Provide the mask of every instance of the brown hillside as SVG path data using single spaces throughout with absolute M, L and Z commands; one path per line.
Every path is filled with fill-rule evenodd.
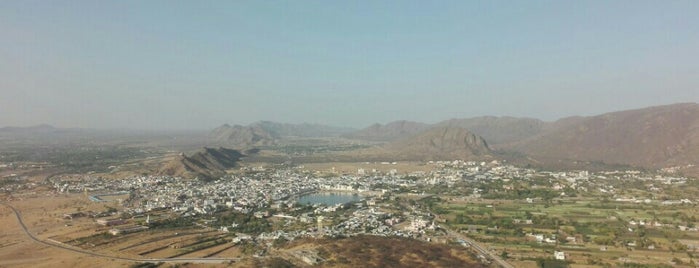
M 537 119 L 527 118 L 503 117 L 483 116 L 481 117 L 459 119 L 452 119 L 440 122 L 434 125 L 439 127 L 446 126 L 461 127 L 487 140 L 490 145 L 506 144 L 529 138 L 537 135 L 544 131 L 547 123 Z
M 490 157 L 491 151 L 484 139 L 472 133 L 465 129 L 457 127 L 436 127 L 421 133 L 415 136 L 385 145 L 384 148 L 388 153 L 394 155 L 396 159 L 417 160 L 443 160 L 466 159 L 485 158 Z
M 598 161 L 614 164 L 627 164 L 639 166 L 654 167 L 683 164 L 693 164 L 699 161 L 699 104 L 689 103 L 654 107 L 603 114 L 598 116 L 570 118 L 560 120 L 554 123 L 549 130 L 540 135 L 520 142 L 509 149 L 517 151 L 536 157 Z
M 345 135 L 345 137 L 373 141 L 394 141 L 414 136 L 434 127 L 458 127 L 463 128 L 487 140 L 490 145 L 496 145 L 512 143 L 538 135 L 550 124 L 537 119 L 509 117 L 481 116 L 483 117 L 452 119 L 444 121 L 431 125 L 422 123 L 407 121 L 397 121 L 389 123 L 385 125 L 375 124 L 361 130 Z
M 236 166 L 237 163 L 243 155 L 239 152 L 235 150 L 224 148 L 204 148 L 203 150 L 190 156 L 182 154 L 176 156 L 168 162 L 160 169 L 159 174 L 163 175 L 176 176 L 188 178 L 195 178 L 197 177 L 208 180 L 217 178 L 225 174 L 226 170 Z
M 275 143 L 275 139 L 273 135 L 262 127 L 258 125 L 242 126 L 238 125 L 232 126 L 225 124 L 211 131 L 210 135 L 213 140 L 219 143 L 236 148 L 244 148 L 256 146 L 261 146 L 272 145 Z
M 429 124 L 401 120 L 382 125 L 377 123 L 366 128 L 352 133 L 346 134 L 345 137 L 350 138 L 374 141 L 393 141 L 413 136 L 429 128 Z

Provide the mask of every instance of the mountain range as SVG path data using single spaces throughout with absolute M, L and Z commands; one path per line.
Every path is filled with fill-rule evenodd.
M 464 128 L 486 139 L 490 145 L 498 146 L 520 141 L 538 135 L 547 129 L 548 124 L 542 120 L 529 118 L 504 117 L 486 116 L 469 118 L 459 119 L 450 119 L 433 125 L 437 127 L 448 126 L 452 126 Z
M 213 141 L 223 145 L 238 148 L 246 148 L 260 146 L 270 146 L 276 144 L 279 139 L 297 137 L 305 138 L 322 137 L 337 137 L 350 132 L 354 131 L 354 129 L 328 126 L 317 124 L 311 124 L 307 123 L 297 124 L 279 123 L 267 121 L 261 121 L 246 126 L 238 125 L 233 126 L 225 124 L 211 131 L 210 137 Z
M 685 103 L 608 113 L 595 116 L 566 118 L 546 124 L 539 133 L 503 147 L 503 149 L 518 152 L 535 157 L 553 159 L 565 159 L 593 161 L 615 164 L 623 164 L 646 167 L 661 167 L 672 165 L 696 164 L 699 159 L 699 105 L 695 103 Z
M 236 125 L 232 126 L 225 124 L 211 131 L 210 137 L 213 141 L 218 142 L 224 145 L 239 148 L 243 148 L 259 146 L 267 146 L 275 144 L 276 138 L 266 129 L 258 125 L 252 125 L 246 126 Z
M 361 138 L 371 133 L 367 140 L 373 140 L 377 137 L 391 137 L 390 142 L 417 136 L 436 128 L 451 127 L 460 127 L 482 138 L 495 150 L 502 153 L 514 153 L 524 155 L 541 162 L 564 160 L 592 161 L 605 163 L 657 168 L 675 165 L 686 165 L 699 163 L 699 104 L 693 103 L 677 104 L 614 112 L 593 116 L 582 116 L 570 117 L 551 122 L 547 122 L 532 118 L 498 117 L 491 116 L 461 119 L 451 119 L 430 125 L 413 122 L 398 121 L 378 127 L 374 125 L 346 136 Z M 402 146 L 419 148 L 421 143 L 410 144 L 402 141 Z M 408 125 L 421 127 L 404 127 Z
M 466 159 L 483 159 L 490 158 L 493 153 L 484 139 L 461 127 L 447 126 L 430 128 L 416 135 L 389 143 L 382 147 L 391 158 L 397 160 L 443 160 Z
M 578 116 L 564 118 L 551 122 L 530 118 L 484 116 L 471 118 L 451 119 L 432 124 L 401 120 L 384 124 L 375 124 L 359 130 L 304 124 L 299 125 L 275 123 L 264 121 L 246 126 L 234 126 L 224 125 L 211 132 L 215 139 L 237 147 L 243 147 L 271 145 L 287 136 L 318 137 L 328 136 L 385 143 L 380 149 L 387 155 L 398 158 L 425 159 L 484 156 L 494 155 L 491 149 L 501 154 L 511 154 L 524 155 L 539 162 L 566 160 L 577 161 L 587 161 L 655 168 L 671 165 L 696 164 L 699 160 L 699 103 L 682 103 L 609 113 L 593 116 Z
M 401 120 L 399 121 L 395 121 L 384 125 L 376 123 L 366 128 L 342 135 L 343 137 L 355 139 L 375 141 L 391 141 L 409 137 L 424 131 L 430 128 L 430 124 Z
M 318 143 L 319 138 L 333 138 L 323 140 L 325 146 L 337 140 L 344 140 L 345 144 L 365 144 L 359 147 L 373 146 L 371 150 L 358 150 L 356 154 L 358 160 L 363 156 L 382 157 L 386 159 L 434 160 L 438 159 L 507 158 L 518 157 L 534 163 L 553 163 L 563 161 L 582 161 L 652 168 L 693 165 L 699 164 L 699 103 L 682 103 L 606 113 L 598 115 L 569 117 L 550 122 L 529 118 L 482 116 L 471 118 L 451 119 L 431 124 L 402 120 L 384 124 L 375 124 L 359 130 L 313 124 L 290 124 L 262 121 L 245 126 L 225 124 L 205 134 L 197 134 L 209 138 L 204 144 L 240 149 L 272 147 L 285 140 L 288 145 L 301 138 L 306 145 Z M 32 144 L 44 141 L 86 144 L 108 142 L 125 135 L 132 138 L 121 140 L 141 144 L 153 145 L 150 140 L 184 140 L 198 138 L 195 134 L 172 136 L 162 134 L 140 135 L 117 131 L 55 128 L 46 124 L 27 128 L 9 127 L 0 128 L 0 143 L 13 145 L 22 139 L 25 143 Z M 182 155 L 179 160 L 185 164 L 168 167 L 171 170 L 196 171 L 197 163 L 207 166 L 204 155 L 195 155 L 188 157 Z M 163 143 L 174 147 L 180 143 Z M 206 149 L 211 156 L 216 153 Z

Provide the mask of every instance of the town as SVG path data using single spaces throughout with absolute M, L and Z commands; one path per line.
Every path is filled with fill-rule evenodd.
M 116 180 L 92 175 L 59 175 L 40 183 L 24 184 L 22 192 L 37 193 L 32 188 L 46 186 L 52 196 L 73 196 L 82 200 L 78 208 L 65 207 L 65 213 L 52 215 L 63 219 L 65 227 L 60 231 L 46 230 L 43 235 L 59 243 L 90 250 L 107 252 L 119 244 L 123 253 L 150 258 L 190 256 L 205 252 L 202 257 L 216 256 L 233 261 L 244 256 L 262 257 L 279 253 L 279 248 L 295 240 L 362 236 L 401 237 L 441 244 L 452 244 L 466 249 L 483 262 L 508 267 L 523 267 L 545 263 L 549 265 L 585 264 L 613 266 L 627 264 L 678 265 L 694 263 L 694 252 L 699 246 L 699 234 L 696 224 L 696 207 L 699 185 L 696 180 L 676 175 L 672 169 L 652 171 L 625 170 L 619 171 L 546 171 L 519 167 L 498 161 L 482 162 L 456 160 L 424 162 L 422 171 L 400 171 L 395 162 L 373 163 L 386 167 L 382 170 L 359 168 L 355 172 L 337 171 L 334 167 L 326 170 L 311 170 L 302 165 L 284 164 L 244 167 L 214 181 L 207 181 L 166 176 L 134 176 Z M 327 260 L 316 249 L 290 253 L 309 266 Z M 141 234 L 146 245 L 121 245 L 127 240 L 120 238 Z M 300 202 L 306 197 L 326 197 L 330 202 Z M 16 193 L 11 183 L 0 190 L 7 193 Z M 10 194 L 9 200 L 23 196 Z M 101 209 L 86 210 L 87 206 Z M 236 253 L 225 253 L 237 248 Z M 80 229 L 71 233 L 70 228 Z

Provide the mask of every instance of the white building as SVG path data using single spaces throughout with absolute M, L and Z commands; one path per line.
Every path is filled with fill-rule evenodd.
M 565 260 L 565 253 L 562 251 L 555 251 L 554 254 L 554 258 L 557 260 Z

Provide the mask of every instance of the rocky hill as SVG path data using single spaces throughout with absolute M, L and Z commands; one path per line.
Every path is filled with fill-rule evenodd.
M 699 103 L 685 103 L 608 113 L 595 116 L 580 116 L 565 118 L 552 122 L 545 122 L 537 119 L 508 117 L 482 117 L 446 120 L 432 125 L 408 121 L 397 121 L 383 125 L 376 124 L 361 130 L 343 135 L 348 138 L 387 142 L 377 150 L 361 150 L 355 154 L 362 157 L 378 156 L 383 158 L 425 160 L 430 159 L 461 159 L 493 155 L 491 148 L 498 149 L 497 157 L 505 157 L 510 160 L 527 159 L 528 163 L 545 164 L 582 161 L 598 164 L 627 165 L 652 168 L 680 165 L 697 165 L 699 161 Z M 238 126 L 225 126 L 213 131 L 214 136 L 237 145 L 243 144 L 249 146 L 272 144 L 278 136 L 267 123 L 263 122 L 246 127 Z M 276 129 L 291 129 L 283 133 L 294 133 L 294 127 L 277 126 Z
M 214 143 L 237 148 L 246 148 L 258 146 L 268 146 L 277 144 L 280 139 L 295 137 L 307 138 L 320 137 L 337 137 L 355 130 L 354 129 L 306 123 L 296 124 L 281 123 L 266 121 L 260 121 L 246 126 L 236 125 L 233 126 L 225 124 L 211 131 L 210 138 Z
M 491 150 L 485 140 L 481 137 L 474 134 L 463 128 L 457 127 L 435 127 L 419 134 L 405 139 L 387 144 L 383 147 L 389 155 L 393 155 L 394 159 L 411 160 L 429 160 L 480 159 L 491 157 Z
M 482 116 L 480 117 L 457 119 L 452 119 L 440 122 L 434 125 L 438 127 L 451 126 L 464 128 L 475 134 L 480 136 L 487 140 L 490 145 L 506 144 L 523 140 L 537 135 L 546 129 L 547 123 L 538 119 L 509 117 Z
M 417 122 L 400 120 L 383 125 L 377 123 L 358 131 L 344 135 L 346 136 L 344 137 L 364 140 L 377 141 L 394 141 L 413 136 L 428 129 L 431 125 Z
M 608 113 L 596 116 L 567 118 L 551 123 L 547 130 L 534 137 L 520 141 L 507 149 L 543 159 L 568 159 L 592 161 L 600 161 L 612 164 L 624 164 L 647 167 L 660 167 L 670 165 L 695 164 L 699 161 L 699 104 L 693 103 L 687 103 Z
M 258 125 L 243 126 L 239 125 L 232 126 L 225 124 L 211 131 L 210 136 L 212 140 L 220 144 L 236 148 L 244 148 L 258 146 L 264 146 L 273 145 L 275 142 L 275 138 L 270 132 Z
M 430 124 L 408 121 L 397 121 L 389 123 L 385 125 L 377 124 L 372 125 L 364 129 L 345 135 L 345 137 L 363 140 L 376 141 L 395 141 L 413 136 L 432 128 L 439 127 L 458 127 L 466 129 L 487 140 L 489 144 L 494 145 L 506 144 L 523 140 L 537 135 L 546 129 L 549 123 L 537 119 L 527 118 L 484 116 L 483 116 L 481 117 L 453 119 L 447 120 L 434 124 Z
M 162 175 L 177 176 L 187 178 L 199 178 L 207 180 L 215 179 L 225 174 L 225 170 L 235 167 L 237 163 L 243 155 L 239 151 L 225 148 L 204 148 L 203 150 L 190 156 L 183 154 L 178 155 L 163 165 L 159 172 Z

